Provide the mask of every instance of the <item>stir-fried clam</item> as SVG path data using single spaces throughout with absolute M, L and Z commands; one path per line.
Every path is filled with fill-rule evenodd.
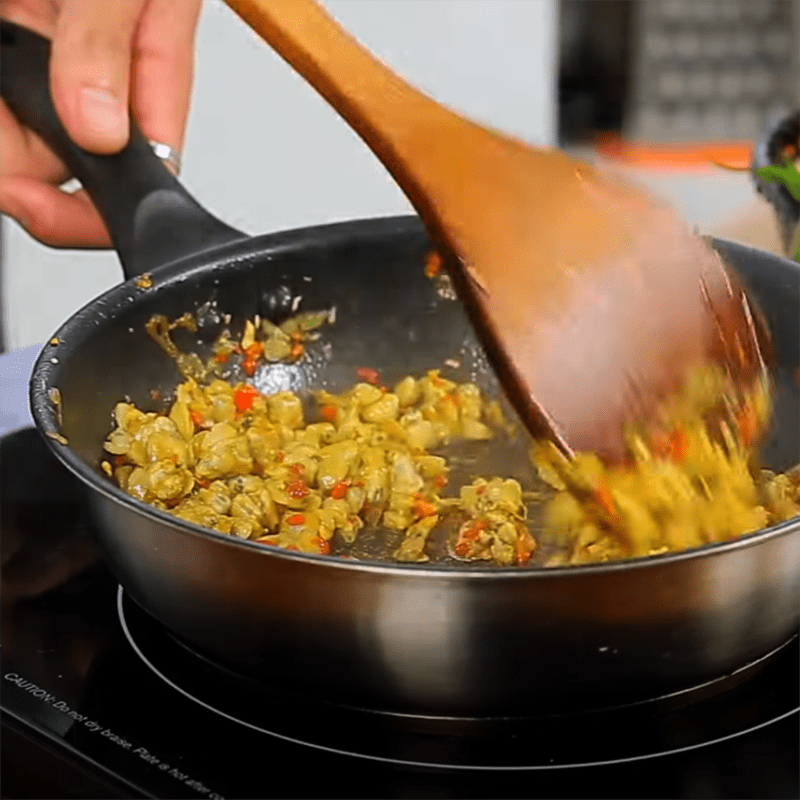
M 512 430 L 498 403 L 483 396 L 476 385 L 447 380 L 435 369 L 420 377 L 407 376 L 387 390 L 373 369 L 357 369 L 361 381 L 344 393 L 315 392 L 316 407 L 308 414 L 300 397 L 288 391 L 266 396 L 244 382 L 233 384 L 215 376 L 232 355 L 241 355 L 243 371 L 249 376 L 260 360 L 297 360 L 313 330 L 331 319 L 331 312 L 310 312 L 277 325 L 259 320 L 247 323 L 239 343 L 223 333 L 208 364 L 179 352 L 168 336 L 176 326 L 194 327 L 189 314 L 172 323 L 155 317 L 147 327 L 185 374 L 167 413 L 144 412 L 125 402 L 114 409 L 115 426 L 104 447 L 114 460 L 102 462 L 102 469 L 129 495 L 185 520 L 234 536 L 290 550 L 327 554 L 336 542 L 351 546 L 365 528 L 396 533 L 395 560 L 409 562 L 428 561 L 432 532 L 447 529 L 451 558 L 509 566 L 529 563 L 547 566 L 605 561 L 677 550 L 735 537 L 800 514 L 800 469 L 777 475 L 753 468 L 752 438 L 769 416 L 769 393 L 765 383 L 741 399 L 728 394 L 725 374 L 705 366 L 690 374 L 683 388 L 664 408 L 660 427 L 629 433 L 629 463 L 611 468 L 589 453 L 565 459 L 551 443 L 530 443 L 531 460 L 550 493 L 542 498 L 539 530 L 526 518 L 531 492 L 515 478 L 479 475 L 447 496 L 452 466 L 441 448 L 458 441 L 487 442 Z M 731 403 L 725 415 L 714 417 L 712 405 L 722 394 Z
M 629 464 L 610 468 L 592 454 L 580 453 L 573 459 L 566 459 L 549 443 L 535 443 L 530 451 L 543 479 L 558 491 L 546 509 L 545 536 L 562 546 L 547 564 L 579 564 L 675 551 L 735 538 L 800 514 L 800 468 L 780 475 L 755 468 L 752 442 L 755 432 L 764 426 L 770 415 L 768 386 L 762 383 L 732 407 L 727 416 L 734 424 L 714 419 L 712 405 L 720 395 L 732 397 L 727 376 L 715 367 L 704 367 L 690 374 L 681 393 L 662 409 L 662 425 L 658 430 L 629 432 Z M 717 437 L 709 432 L 718 426 Z
M 335 534 L 352 543 L 368 519 L 375 526 L 405 533 L 394 557 L 402 561 L 424 561 L 426 540 L 444 513 L 459 509 L 478 514 L 480 504 L 446 501 L 439 495 L 447 484 L 449 468 L 445 458 L 427 452 L 456 439 L 487 440 L 494 435 L 490 424 L 504 421 L 498 404 L 484 401 L 475 385 L 453 383 L 433 370 L 420 379 L 406 377 L 391 391 L 364 382 L 339 395 L 321 391 L 316 394 L 318 420 L 307 422 L 300 397 L 287 391 L 266 397 L 244 383 L 233 386 L 219 379 L 204 387 L 191 378 L 180 385 L 168 414 L 145 413 L 125 402 L 115 408 L 116 427 L 106 442 L 106 450 L 117 459 L 105 467 L 127 493 L 178 517 L 226 533 L 280 547 L 327 554 Z M 510 564 L 527 562 L 533 548 L 531 536 L 519 521 L 525 518 L 521 488 L 516 480 L 503 481 L 496 499 L 493 483 L 486 495 L 493 497 L 492 518 L 506 547 L 478 545 L 466 552 L 456 547 L 459 556 Z M 485 481 L 478 481 L 474 491 L 483 492 Z

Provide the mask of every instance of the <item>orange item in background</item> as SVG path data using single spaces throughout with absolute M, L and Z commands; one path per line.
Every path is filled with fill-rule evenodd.
M 629 141 L 616 134 L 604 134 L 595 138 L 595 149 L 597 154 L 608 160 L 645 168 L 681 171 L 726 168 L 736 170 L 749 170 L 752 156 L 752 142 L 746 141 L 685 143 L 686 144 L 650 143 Z

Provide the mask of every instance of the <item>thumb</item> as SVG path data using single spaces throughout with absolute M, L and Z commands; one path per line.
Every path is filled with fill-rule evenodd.
M 147 0 L 63 0 L 53 41 L 50 71 L 51 86 L 56 110 L 73 140 L 83 149 L 105 154 L 117 152 L 127 143 L 129 135 L 129 95 L 133 40 L 138 20 Z

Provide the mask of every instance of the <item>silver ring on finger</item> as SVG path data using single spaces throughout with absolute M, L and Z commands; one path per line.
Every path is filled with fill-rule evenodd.
M 180 174 L 182 163 L 180 153 L 168 144 L 149 139 L 149 143 L 155 154 L 159 158 L 171 167 L 176 176 Z

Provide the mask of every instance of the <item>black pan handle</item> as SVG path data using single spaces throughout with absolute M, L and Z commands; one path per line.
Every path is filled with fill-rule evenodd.
M 19 120 L 38 135 L 58 155 L 84 187 L 105 222 L 127 278 L 148 272 L 180 258 L 206 251 L 247 237 L 210 214 L 190 195 L 154 153 L 144 136 L 132 122 L 129 144 L 115 155 L 96 155 L 83 150 L 74 143 L 60 121 L 51 98 L 49 80 L 50 42 L 32 31 L 3 20 L 0 24 L 0 96 Z

